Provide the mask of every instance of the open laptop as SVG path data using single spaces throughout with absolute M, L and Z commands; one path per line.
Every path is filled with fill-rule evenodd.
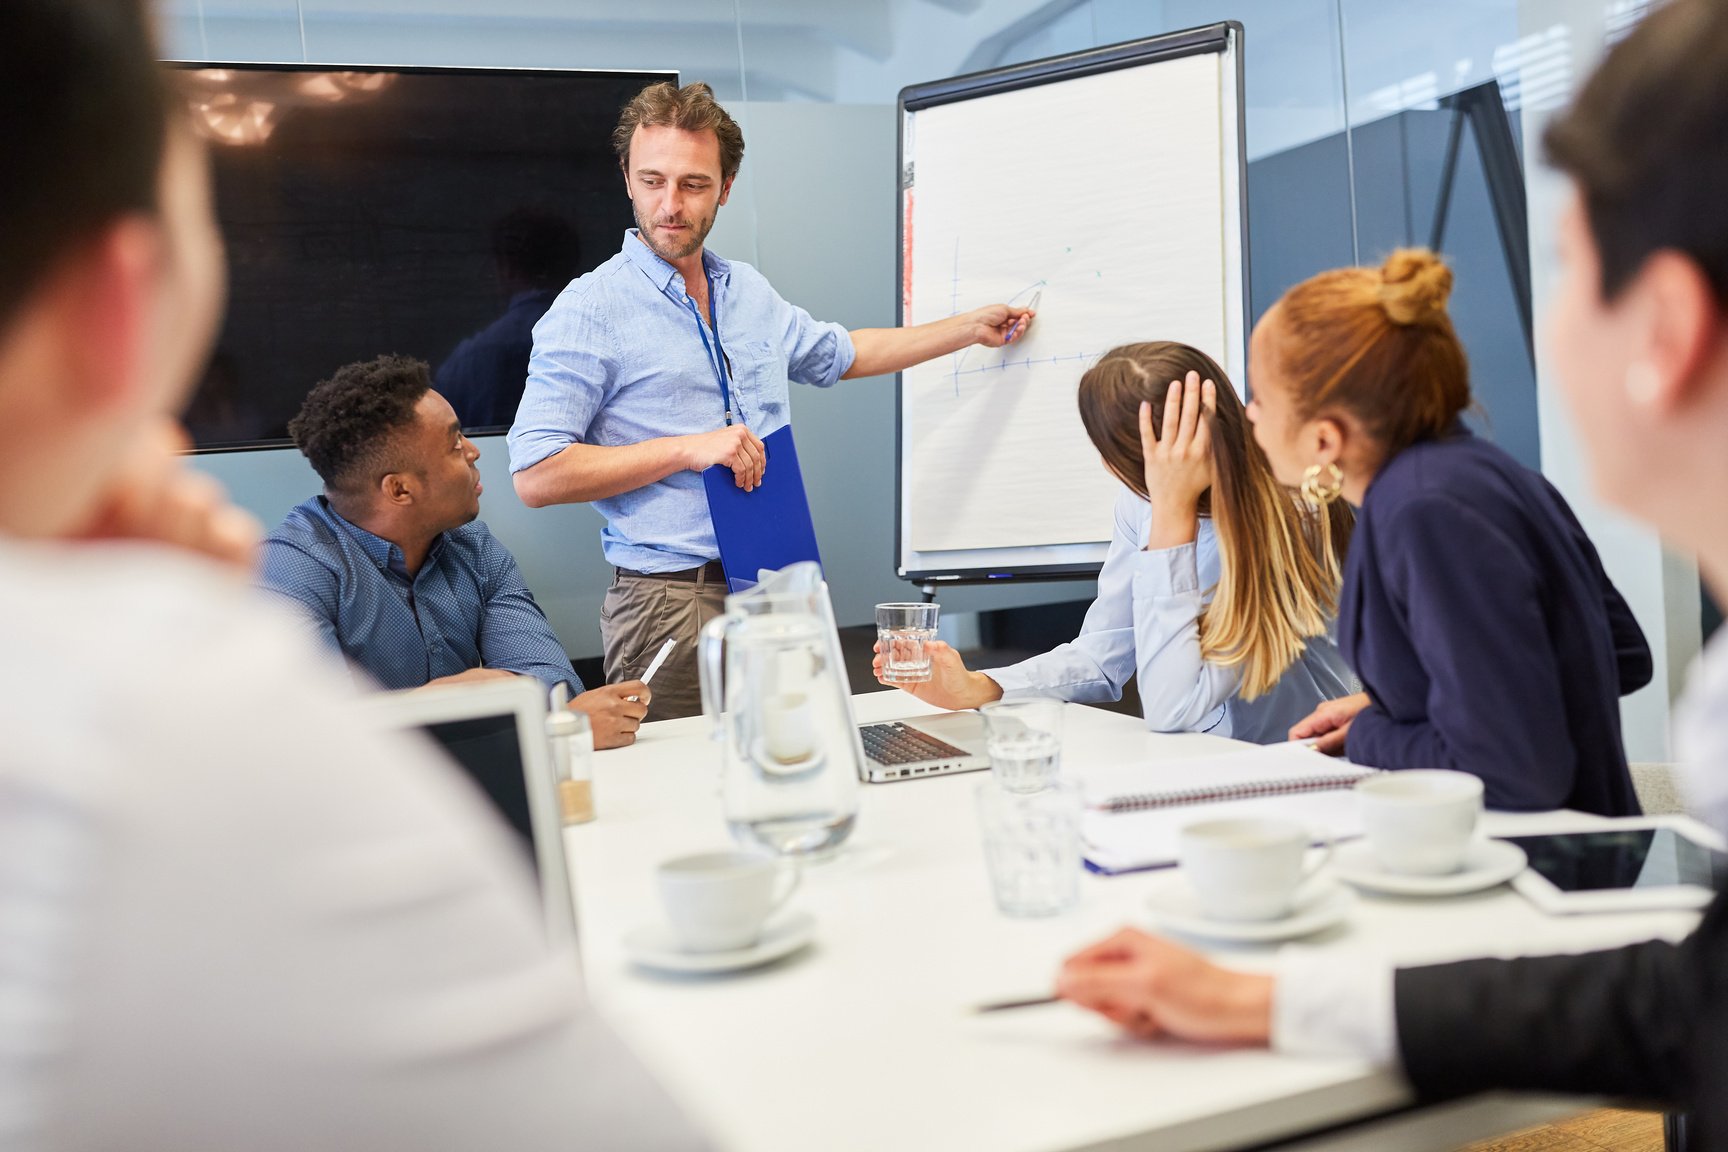
M 557 946 L 575 946 L 576 922 L 545 722 L 547 703 L 545 688 L 534 680 L 522 677 L 406 692 L 382 693 L 363 700 L 364 711 L 381 727 L 422 733 L 437 745 L 476 783 L 517 837 L 536 870 L 548 938 Z
M 837 676 L 847 719 L 855 735 L 855 749 L 863 781 L 876 783 L 989 768 L 982 717 L 975 711 L 947 713 L 904 720 L 858 724 L 852 706 L 851 690 L 831 600 L 824 580 L 812 598 L 822 620 L 831 665 Z M 819 565 L 807 561 L 773 572 L 762 570 L 758 573 L 761 582 L 779 579 L 790 582 L 812 578 L 821 580 Z
M 983 717 L 974 710 L 858 725 L 867 782 L 883 782 L 988 768 Z

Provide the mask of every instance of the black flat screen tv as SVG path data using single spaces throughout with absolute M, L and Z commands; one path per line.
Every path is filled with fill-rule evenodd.
M 310 388 L 343 364 L 394 352 L 424 359 L 470 432 L 504 431 L 513 418 L 526 375 L 531 328 L 565 284 L 614 254 L 633 218 L 610 137 L 622 105 L 648 83 L 677 79 L 675 73 L 177 63 L 195 128 L 210 142 L 217 213 L 228 249 L 229 299 L 223 331 L 185 420 L 201 451 L 288 445 L 286 427 Z

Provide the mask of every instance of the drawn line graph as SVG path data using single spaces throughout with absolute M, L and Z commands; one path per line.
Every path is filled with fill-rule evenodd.
M 948 374 L 955 398 L 959 398 L 960 377 L 1005 371 L 1009 368 L 1090 360 L 1097 356 L 1098 352 L 1090 351 L 1044 357 L 1029 357 L 1016 360 L 1007 358 L 995 363 L 968 366 L 968 362 L 975 352 L 993 350 L 974 345 L 951 354 Z M 950 288 L 950 317 L 960 314 L 961 258 L 962 239 L 957 237 L 954 243 Z M 1022 304 L 1034 294 L 1050 286 L 1048 278 L 1041 278 L 1026 285 L 1011 295 L 1005 302 L 1011 306 Z M 1073 252 L 1070 247 L 1064 252 Z M 1096 275 L 1103 276 L 1099 270 Z
M 955 378 L 964 375 L 980 374 L 995 371 L 1003 371 L 1010 367 L 1027 367 L 1038 364 L 1054 364 L 1066 361 L 1081 361 L 1091 359 L 1098 354 L 1091 352 L 1085 352 L 1062 356 L 1054 356 L 1038 358 L 1027 358 L 1016 361 L 1012 360 L 1005 360 L 999 363 L 962 369 L 957 368 L 950 374 Z

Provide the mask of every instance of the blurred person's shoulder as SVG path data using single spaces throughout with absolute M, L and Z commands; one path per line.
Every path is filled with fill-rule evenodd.
M 11 605 L 7 644 L 0 651 L 0 701 L 13 720 L 0 751 L 0 775 L 73 790 L 81 780 L 130 822 L 143 814 L 220 840 L 216 826 L 248 813 L 249 835 L 343 839 L 408 826 L 469 841 L 495 860 L 511 855 L 457 773 L 419 744 L 375 729 L 361 713 L 355 681 L 312 642 L 291 617 L 241 576 L 161 547 L 129 543 L 23 544 L 0 541 L 0 603 Z

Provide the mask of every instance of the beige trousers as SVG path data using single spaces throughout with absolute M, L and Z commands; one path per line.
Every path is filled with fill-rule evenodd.
M 610 684 L 640 678 L 667 638 L 679 641 L 650 684 L 652 692 L 647 722 L 700 714 L 701 706 L 696 654 L 697 635 L 705 624 L 723 611 L 726 588 L 723 580 L 690 582 L 615 573 L 603 602 L 600 618 L 606 680 Z

